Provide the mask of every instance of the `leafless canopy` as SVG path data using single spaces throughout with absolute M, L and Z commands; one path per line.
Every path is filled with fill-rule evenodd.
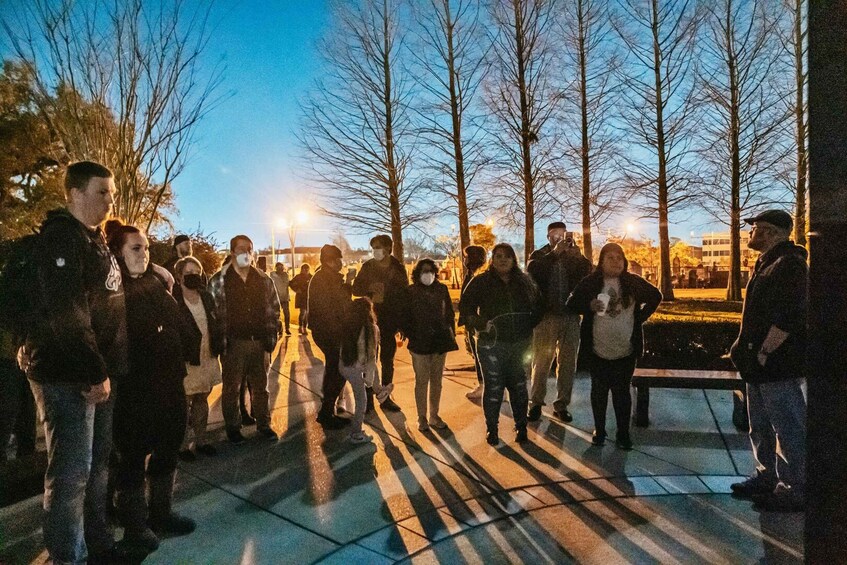
M 575 0 L 564 3 L 557 28 L 561 43 L 559 48 L 561 76 L 567 78 L 561 92 L 563 103 L 559 115 L 563 136 L 561 166 L 564 186 L 573 202 L 573 209 L 569 211 L 581 217 L 584 250 L 587 257 L 592 257 L 591 228 L 599 225 L 613 213 L 622 199 L 617 163 L 620 158 L 621 130 L 616 127 L 615 118 L 620 98 L 619 70 L 621 62 L 611 23 L 612 11 L 608 0 Z
M 716 220 L 727 225 L 730 231 L 730 271 L 727 299 L 741 301 L 740 223 L 744 210 L 773 198 L 776 173 L 787 155 L 779 141 L 788 117 L 784 100 L 789 91 L 783 88 L 778 70 L 781 53 L 776 34 L 780 13 L 779 6 L 765 0 L 717 0 L 706 9 L 705 30 L 700 53 L 701 100 L 705 110 L 700 121 L 700 141 L 701 172 L 706 189 L 702 191 L 702 199 Z
M 209 7 L 194 7 L 182 0 L 149 2 L 144 0 L 116 0 L 112 2 L 75 2 L 71 0 L 29 0 L 21 2 L 17 20 L 2 22 L 17 56 L 31 66 L 35 79 L 40 110 L 54 135 L 63 142 L 57 157 L 60 162 L 89 159 L 101 161 L 115 171 L 118 192 L 115 212 L 129 222 L 149 226 L 163 219 L 162 207 L 172 199 L 171 185 L 185 167 L 194 138 L 196 124 L 220 99 L 215 93 L 221 78 L 221 67 L 202 68 L 202 56 L 210 38 Z
M 622 116 L 631 144 L 624 174 L 633 196 L 641 196 L 646 215 L 658 219 L 660 258 L 659 285 L 666 299 L 673 300 L 671 277 L 668 227 L 670 210 L 688 203 L 694 194 L 695 180 L 692 170 L 691 152 L 697 105 L 694 99 L 694 47 L 701 11 L 696 0 L 619 0 L 621 17 L 615 20 L 615 28 L 629 56 L 622 78 L 624 82 Z
M 556 190 L 558 134 L 551 122 L 560 100 L 553 81 L 554 63 L 554 46 L 552 42 L 555 20 L 560 8 L 558 0 L 489 0 L 493 47 L 490 52 L 492 68 L 484 83 L 485 97 L 492 119 L 491 131 L 493 162 L 498 173 L 493 181 L 497 193 L 503 194 L 503 219 L 524 227 L 527 253 L 534 249 L 534 227 L 536 216 L 548 215 L 561 209 L 562 203 Z
M 480 85 L 487 66 L 488 39 L 484 32 L 480 0 L 426 0 L 413 4 L 416 36 L 409 49 L 418 93 L 417 116 L 421 145 L 422 167 L 426 185 L 435 197 L 447 196 L 455 207 L 459 223 L 459 235 L 463 246 L 470 245 L 469 215 L 481 208 L 474 182 L 485 162 L 483 119 L 479 97 Z
M 347 223 L 360 232 L 389 231 L 394 241 L 394 253 L 401 258 L 403 253 L 402 229 L 418 220 L 414 210 L 417 183 L 410 178 L 414 136 L 409 106 L 412 85 L 402 74 L 403 35 L 400 25 L 400 8 L 397 0 L 362 0 L 355 2 L 337 2 L 333 4 L 334 23 L 321 47 L 327 70 L 302 105 L 304 119 L 299 135 L 312 175 L 325 198 L 324 213 Z

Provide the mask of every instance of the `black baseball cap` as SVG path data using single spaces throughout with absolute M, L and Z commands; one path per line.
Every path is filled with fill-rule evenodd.
M 743 219 L 746 223 L 751 225 L 757 222 L 766 222 L 773 225 L 790 231 L 793 226 L 793 219 L 790 214 L 782 210 L 774 209 L 764 211 L 754 217 L 747 218 Z
M 190 243 L 190 237 L 187 235 L 183 234 L 179 234 L 174 238 L 173 242 L 173 246 L 175 247 L 180 244 L 184 242 L 189 241 Z

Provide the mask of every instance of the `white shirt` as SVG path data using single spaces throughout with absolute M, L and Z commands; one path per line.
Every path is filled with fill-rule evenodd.
M 594 353 L 602 359 L 613 360 L 624 358 L 632 354 L 633 350 L 631 339 L 634 327 L 634 314 L 635 302 L 633 298 L 628 307 L 624 307 L 621 300 L 620 282 L 618 278 L 605 278 L 602 292 L 610 296 L 605 315 L 594 314 L 593 325 L 593 343 Z

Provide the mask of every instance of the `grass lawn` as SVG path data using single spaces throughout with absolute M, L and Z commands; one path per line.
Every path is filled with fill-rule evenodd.
M 723 299 L 726 289 L 675 289 L 675 302 L 663 302 L 651 320 L 687 322 L 717 321 L 726 322 L 740 322 L 742 302 L 729 302 Z M 460 290 L 450 288 L 450 294 L 455 306 L 458 304 Z

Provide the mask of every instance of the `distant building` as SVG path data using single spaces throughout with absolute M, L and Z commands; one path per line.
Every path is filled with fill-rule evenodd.
M 704 233 L 702 237 L 702 262 L 705 267 L 715 269 L 719 271 L 728 271 L 730 267 L 730 232 L 713 232 L 711 233 Z M 742 270 L 749 270 L 753 265 L 758 255 L 758 253 L 746 247 L 750 237 L 750 230 L 740 230 L 740 243 Z

